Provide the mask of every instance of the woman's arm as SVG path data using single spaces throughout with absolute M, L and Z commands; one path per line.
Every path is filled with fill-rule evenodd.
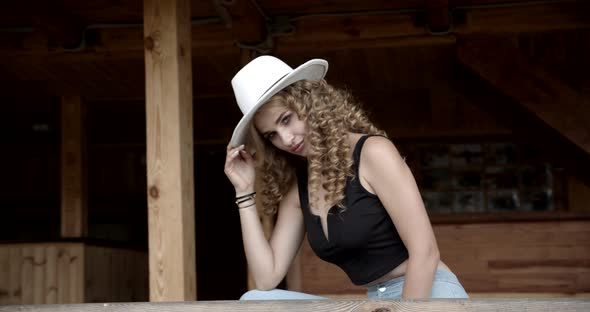
M 266 238 L 257 211 L 256 206 L 240 209 L 240 216 L 243 242 L 248 265 L 251 272 L 257 289 L 266 290 L 275 288 L 285 276 L 299 249 L 304 236 L 304 229 L 303 216 L 300 208 L 296 183 L 294 184 L 279 205 L 277 220 L 269 242 Z
M 239 209 L 243 242 L 248 265 L 258 289 L 265 290 L 275 288 L 284 277 L 300 246 L 304 233 L 303 215 L 299 206 L 297 183 L 293 184 L 279 205 L 276 225 L 269 242 L 266 238 L 258 215 L 256 205 L 251 205 L 251 199 L 239 205 L 244 208 Z M 235 188 L 237 197 L 242 195 L 249 194 L 253 191 L 255 178 L 254 161 L 243 145 L 238 147 L 228 146 L 224 171 L 228 178 Z
M 383 203 L 409 253 L 408 264 L 406 268 L 405 281 L 402 296 L 404 298 L 429 298 L 431 294 L 432 283 L 439 260 L 439 252 L 434 234 L 419 191 L 411 171 L 391 141 L 382 137 L 371 137 L 366 141 L 362 151 L 359 176 L 366 181 L 365 185 L 369 185 L 369 191 L 373 191 Z

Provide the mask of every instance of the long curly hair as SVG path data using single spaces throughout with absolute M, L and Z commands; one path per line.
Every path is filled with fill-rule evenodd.
M 342 211 L 346 209 L 343 203 L 345 186 L 348 178 L 353 177 L 352 167 L 353 162 L 349 155 L 351 147 L 348 141 L 348 133 L 377 134 L 386 136 L 385 132 L 375 127 L 369 120 L 367 115 L 349 93 L 344 90 L 333 87 L 324 81 L 310 81 L 305 80 L 296 82 L 273 96 L 257 113 L 258 114 L 272 106 L 282 106 L 294 111 L 307 126 L 306 144 L 308 148 L 307 164 L 310 208 L 317 208 L 320 187 L 326 191 L 324 201 L 329 204 L 337 204 Z M 252 122 L 248 135 L 249 143 L 256 151 L 256 189 L 260 197 L 264 213 L 272 215 L 277 212 L 279 202 L 296 180 L 296 168 L 303 163 L 295 156 L 276 148 L 260 135 Z

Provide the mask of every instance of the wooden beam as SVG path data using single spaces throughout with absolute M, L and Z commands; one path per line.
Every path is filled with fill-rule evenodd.
M 86 154 L 87 147 L 85 125 L 86 116 L 85 111 L 85 106 L 82 100 L 79 96 L 62 96 L 61 101 L 61 219 L 61 237 L 77 238 L 86 236 L 88 224 L 87 215 L 87 193 Z
M 449 5 L 448 0 L 425 0 L 426 14 L 426 25 L 429 31 L 436 33 L 448 33 L 451 29 L 450 30 L 451 24 L 450 18 Z
M 390 299 L 378 300 L 354 300 L 346 299 L 324 300 L 302 300 L 262 301 L 227 301 L 164 303 L 106 303 L 65 305 L 7 306 L 2 308 L 2 312 L 99 312 L 133 312 L 158 311 L 181 312 L 189 311 L 194 312 L 201 312 L 249 311 L 253 312 L 272 311 L 332 311 L 336 312 L 353 311 L 361 312 L 380 311 L 398 311 L 402 312 L 417 311 L 429 312 L 434 311 L 467 311 L 489 312 L 504 311 L 508 312 L 527 311 L 550 312 L 557 311 L 584 312 L 590 310 L 590 300 L 586 299 L 557 298 L 511 299 L 494 298 L 490 299 L 452 300 L 445 299 L 417 300 L 394 300 Z
M 50 46 L 57 48 L 66 48 L 70 49 L 77 48 L 83 43 L 84 22 L 80 18 L 69 12 L 67 8 L 60 5 L 59 2 L 36 1 L 27 7 L 32 16 L 33 25 L 36 31 L 46 34 L 49 39 Z M 30 2 L 25 0 L 25 3 Z
M 186 0 L 144 0 L 145 69 L 146 73 L 146 118 L 148 201 L 149 245 L 150 301 L 180 301 L 196 299 L 196 283 L 193 156 L 192 86 L 190 1 Z
M 481 108 L 510 130 L 518 142 L 523 142 L 530 145 L 548 158 L 554 168 L 565 168 L 566 173 L 574 176 L 590 187 L 590 156 L 587 152 L 572 141 L 566 138 L 556 129 L 544 121 L 513 98 L 507 95 L 465 65 L 455 66 L 454 81 L 455 87 L 459 96 L 459 101 L 476 105 Z M 516 86 L 521 86 L 522 82 L 518 82 Z
M 340 16 L 320 16 L 292 19 L 296 31 L 294 35 L 276 37 L 276 53 L 322 49 L 327 50 L 408 45 L 438 44 L 442 41 L 449 42 L 454 41 L 454 36 L 432 36 L 424 25 L 417 24 L 417 12 L 401 13 L 385 13 L 385 14 Z M 453 22 L 452 34 L 490 33 L 495 34 L 513 34 L 590 28 L 590 21 L 585 13 L 590 11 L 590 2 L 577 0 L 546 4 L 533 4 L 510 7 L 460 9 L 454 10 L 463 14 L 463 23 L 457 19 Z M 65 57 L 80 57 L 80 54 L 87 54 L 89 59 L 100 58 L 140 57 L 143 50 L 143 37 L 139 27 L 127 27 L 123 28 L 111 28 L 93 29 L 97 41 L 82 53 L 68 53 Z M 191 42 L 194 56 L 209 56 L 213 53 L 235 53 L 236 49 L 233 36 L 242 36 L 228 32 L 226 26 L 222 22 L 202 25 L 193 25 Z M 48 48 L 48 39 L 36 33 L 10 33 L 0 32 L 0 56 L 47 55 L 58 56 L 63 53 Z M 243 40 L 257 40 L 252 38 L 263 38 L 262 33 L 255 36 L 243 36 Z M 243 28 L 235 23 L 234 31 Z M 246 25 L 260 25 L 248 21 Z M 431 0 L 440 5 L 441 0 Z M 445 21 L 441 21 L 438 25 L 444 25 Z
M 520 105 L 553 128 L 566 138 L 590 154 L 590 101 L 581 94 L 556 77 L 547 72 L 542 66 L 535 64 L 519 53 L 509 40 L 486 36 L 462 40 L 457 44 L 457 56 L 459 61 L 490 83 L 499 90 L 516 101 Z
M 479 9 L 475 8 L 469 9 L 469 5 L 464 9 L 456 9 L 455 13 L 464 12 L 464 25 L 455 21 L 454 28 L 454 33 L 461 34 L 473 34 L 477 33 L 500 34 L 508 34 L 542 32 L 556 30 L 578 29 L 590 27 L 590 20 L 587 15 L 590 10 L 590 2 L 586 1 L 565 1 L 543 4 L 531 4 L 527 5 L 483 8 Z
M 221 6 L 227 10 L 231 19 L 230 24 L 230 29 L 233 36 L 238 43 L 247 44 L 256 44 L 264 42 L 267 37 L 267 29 L 265 17 L 262 14 L 260 6 L 256 6 L 252 0 L 233 0 L 227 1 L 221 0 L 217 0 L 216 3 L 220 3 Z

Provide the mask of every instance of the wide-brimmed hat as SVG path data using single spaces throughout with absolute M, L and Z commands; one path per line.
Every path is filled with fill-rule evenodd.
M 286 87 L 300 80 L 319 80 L 323 79 L 327 72 L 328 66 L 328 61 L 321 59 L 313 59 L 305 63 L 294 69 L 289 66 L 278 58 L 271 56 L 260 56 L 251 61 L 245 66 L 232 78 L 231 82 L 237 103 L 240 109 L 244 115 L 235 128 L 229 145 L 236 146 L 246 143 L 246 135 L 251 121 L 257 110 L 264 104 L 274 95 Z

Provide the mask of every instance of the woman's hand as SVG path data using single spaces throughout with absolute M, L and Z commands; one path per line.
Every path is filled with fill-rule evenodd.
M 237 147 L 233 147 L 228 144 L 226 159 L 224 169 L 225 174 L 233 185 L 236 191 L 236 197 L 254 191 L 255 176 L 254 159 L 245 149 L 245 145 L 241 145 Z

